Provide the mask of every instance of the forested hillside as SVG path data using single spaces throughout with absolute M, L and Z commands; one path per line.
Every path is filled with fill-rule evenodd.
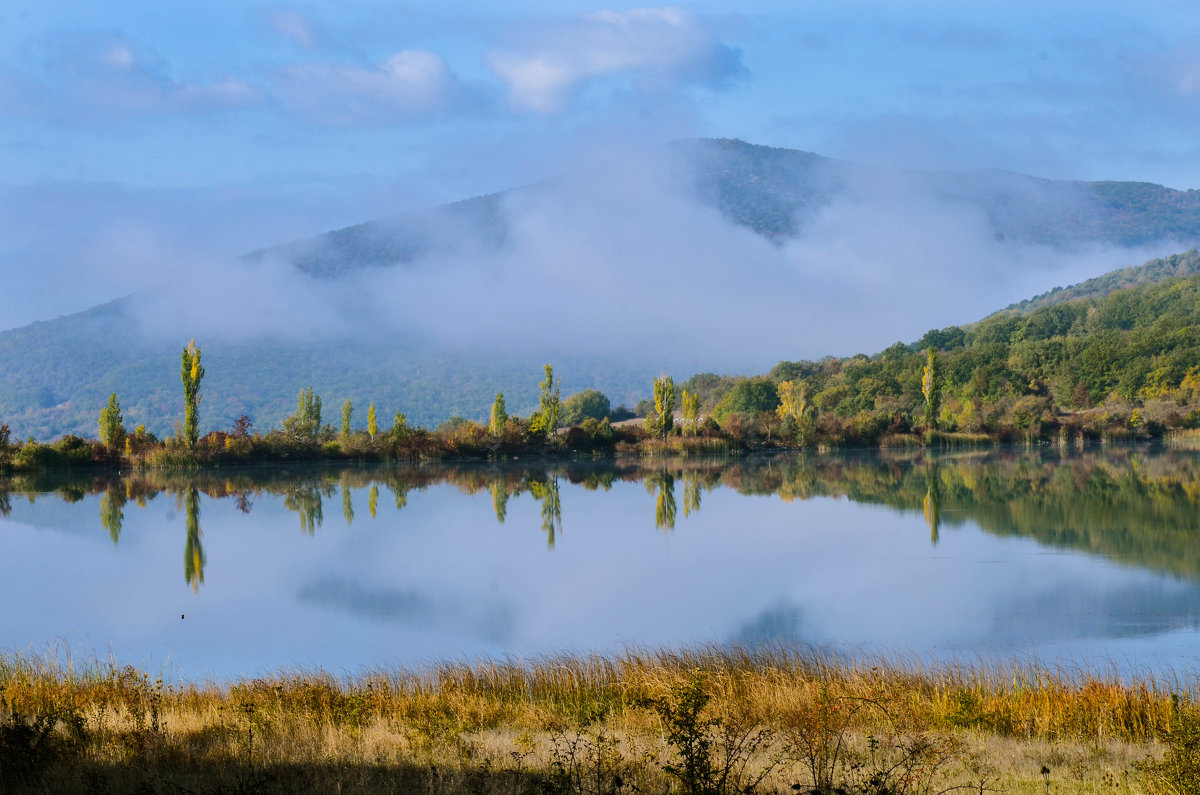
M 701 395 L 719 421 L 735 415 L 769 424 L 780 402 L 782 382 L 795 384 L 805 406 L 793 419 L 805 418 L 813 438 L 848 443 L 874 443 L 886 436 L 932 430 L 997 435 L 1003 438 L 1042 437 L 1047 429 L 1065 427 L 1086 433 L 1122 431 L 1134 437 L 1162 427 L 1200 427 L 1200 275 L 1115 291 L 1100 297 L 1069 300 L 1020 313 L 999 313 L 976 324 L 932 330 L 915 344 L 898 343 L 873 356 L 780 363 L 767 375 L 744 379 L 702 374 L 683 384 Z M 928 399 L 926 378 L 933 379 Z M 1147 272 L 1162 268 L 1157 260 Z

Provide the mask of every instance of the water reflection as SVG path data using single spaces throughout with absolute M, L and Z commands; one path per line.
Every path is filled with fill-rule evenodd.
M 204 583 L 205 554 L 199 520 L 201 497 L 231 501 L 239 512 L 249 515 L 264 496 L 278 499 L 286 510 L 295 514 L 302 532 L 313 537 L 324 522 L 324 502 L 340 493 L 343 518 L 351 526 L 362 519 L 355 510 L 356 492 L 364 492 L 369 520 L 377 520 L 381 487 L 391 491 L 397 511 L 407 508 L 410 493 L 446 482 L 469 496 L 486 491 L 497 523 L 505 524 L 511 500 L 527 493 L 536 502 L 547 547 L 553 549 L 572 517 L 564 515 L 561 491 L 563 482 L 590 492 L 609 491 L 616 483 L 641 482 L 651 501 L 646 505 L 646 527 L 673 532 L 679 520 L 676 487 L 681 480 L 684 519 L 699 515 L 706 494 L 722 488 L 744 495 L 772 495 L 789 502 L 831 496 L 923 515 L 931 545 L 937 546 L 944 531 L 970 522 L 997 536 L 1032 538 L 1046 546 L 1084 551 L 1200 581 L 1200 544 L 1196 544 L 1200 501 L 1200 460 L 1192 453 L 1131 448 L 1080 453 L 1065 449 L 1013 452 L 989 451 L 937 456 L 921 452 L 888 455 L 786 456 L 736 460 L 691 460 L 652 464 L 572 462 L 538 466 L 492 465 L 290 470 L 276 469 L 245 470 L 235 474 L 139 472 L 125 478 L 39 474 L 0 478 L 0 517 L 11 514 L 15 495 L 33 503 L 52 498 L 72 505 L 93 494 L 99 497 L 99 525 L 117 546 L 131 506 L 144 511 L 162 495 L 174 496 L 186 518 L 185 579 L 194 591 Z
M 0 479 L 0 598 L 14 604 L 37 587 L 44 593 L 34 608 L 7 614 L 3 634 L 15 646 L 82 631 L 99 647 L 153 654 L 158 650 L 242 671 L 277 665 L 357 665 L 402 660 L 705 641 L 860 644 L 898 651 L 936 649 L 972 654 L 983 649 L 1139 649 L 1194 650 L 1200 629 L 1200 456 L 1134 447 L 1082 452 L 1058 447 L 1039 452 L 987 451 L 931 456 L 923 452 L 706 460 L 483 464 L 449 467 L 251 469 L 216 473 L 139 472 L 127 477 L 44 475 Z M 349 533 L 323 526 L 324 512 L 340 499 Z M 41 578 L 52 569 L 64 586 L 45 590 Z

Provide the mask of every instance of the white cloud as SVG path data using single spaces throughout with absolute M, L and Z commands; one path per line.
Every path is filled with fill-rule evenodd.
M 454 104 L 462 94 L 462 87 L 439 55 L 426 50 L 407 50 L 393 54 L 381 63 L 370 66 L 318 63 L 293 65 L 285 69 L 279 77 L 279 91 L 286 104 L 299 115 L 330 125 L 377 124 L 436 112 Z
M 685 9 L 670 7 L 653 9 L 634 9 L 626 12 L 602 11 L 588 13 L 567 21 L 540 27 L 517 37 L 511 46 L 494 49 L 487 54 L 488 65 L 507 85 L 510 103 L 516 108 L 542 113 L 559 111 L 574 90 L 585 82 L 607 77 L 632 76 L 647 90 L 663 90 L 684 81 L 718 85 L 744 73 L 739 53 L 722 44 L 702 22 Z

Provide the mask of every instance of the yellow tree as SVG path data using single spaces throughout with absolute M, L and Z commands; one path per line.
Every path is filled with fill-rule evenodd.
M 789 381 L 782 381 L 777 387 L 777 393 L 780 403 L 776 410 L 777 415 L 785 422 L 790 419 L 795 428 L 797 440 L 802 444 L 809 443 L 811 434 L 810 397 L 808 385 L 803 381 Z
M 367 415 L 367 431 L 370 438 L 374 439 L 378 433 L 378 425 L 375 406 L 373 402 L 369 404 Z
M 501 437 L 504 433 L 508 418 L 504 397 L 502 393 L 498 392 L 492 405 L 489 422 L 489 432 L 494 437 Z
M 193 447 L 198 439 L 198 406 L 200 399 L 200 387 L 205 371 L 201 363 L 201 349 L 197 347 L 193 338 L 182 352 L 181 359 L 181 379 L 184 391 L 185 410 L 184 425 L 184 433 L 185 441 L 189 447 Z
M 676 405 L 676 394 L 675 385 L 672 377 L 664 375 L 654 380 L 654 398 L 655 416 L 652 421 L 648 418 L 647 422 L 648 430 L 664 439 L 669 435 L 674 426 L 674 412 Z

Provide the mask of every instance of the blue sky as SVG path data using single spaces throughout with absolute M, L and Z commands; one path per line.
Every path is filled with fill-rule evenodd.
M 221 0 L 190 4 L 143 0 L 7 0 L 0 8 L 0 267 L 9 270 L 46 268 L 65 276 L 62 260 L 86 262 L 52 299 L 0 298 L 0 329 L 86 305 L 105 291 L 86 252 L 102 251 L 106 240 L 141 241 L 140 250 L 119 252 L 122 262 L 149 262 L 166 250 L 227 255 L 371 218 L 522 184 L 568 169 L 581 150 L 615 139 L 650 143 L 688 136 L 732 137 L 874 163 L 917 168 L 1006 168 L 1054 178 L 1148 180 L 1184 189 L 1200 184 L 1200 17 L 1190 2 L 1023 2 L 713 2 L 640 8 L 573 3 L 402 3 L 368 0 L 290 4 Z

